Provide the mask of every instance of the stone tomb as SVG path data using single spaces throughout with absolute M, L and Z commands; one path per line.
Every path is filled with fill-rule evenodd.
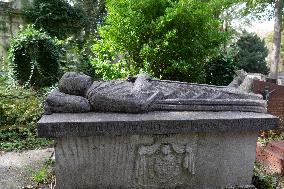
M 70 189 L 75 188 L 161 188 L 212 189 L 250 185 L 253 173 L 257 135 L 257 131 L 271 129 L 275 127 L 277 120 L 274 116 L 261 113 L 245 112 L 152 112 L 141 114 L 103 113 L 95 113 L 67 113 L 44 115 L 39 122 L 39 136 L 54 138 L 56 142 L 55 148 L 56 170 L 57 188 Z
M 221 87 L 186 83 L 182 82 L 156 80 L 146 75 L 137 75 L 126 80 L 106 81 L 92 81 L 91 77 L 81 74 L 72 72 L 64 74 L 59 83 L 59 89 L 52 92 L 48 95 L 45 106 L 45 114 L 38 123 L 38 133 L 40 137 L 54 138 L 56 143 L 55 147 L 56 173 L 57 189 L 77 189 L 84 188 L 107 189 L 128 188 L 147 189 L 170 188 L 191 189 L 252 188 L 251 181 L 253 174 L 257 136 L 258 130 L 269 130 L 275 128 L 277 124 L 277 118 L 266 113 L 266 103 L 261 96 L 249 92 L 251 82 L 242 72 L 228 87 Z

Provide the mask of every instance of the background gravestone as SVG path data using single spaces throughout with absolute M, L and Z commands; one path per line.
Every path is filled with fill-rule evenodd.
M 9 42 L 12 37 L 16 35 L 19 30 L 21 25 L 25 25 L 24 24 L 22 13 L 22 9 L 24 5 L 31 4 L 31 0 L 12 0 L 14 1 L 6 2 L 0 2 L 0 57 L 2 57 L 7 58 L 7 54 L 9 46 Z

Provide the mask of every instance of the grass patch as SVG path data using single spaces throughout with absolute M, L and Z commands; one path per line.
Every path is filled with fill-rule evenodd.
M 31 173 L 31 181 L 34 182 L 30 185 L 23 187 L 23 189 L 41 189 L 45 188 L 54 189 L 55 187 L 55 172 L 54 167 L 55 161 L 51 158 L 47 158 L 43 160 L 43 164 L 39 169 L 35 170 L 29 169 L 29 170 Z
M 37 187 L 38 186 L 42 184 L 48 184 L 53 182 L 55 178 L 54 169 L 54 165 L 55 161 L 50 158 L 48 158 L 44 160 L 44 164 L 42 168 L 37 171 L 34 171 L 32 175 L 32 179 L 35 183 Z

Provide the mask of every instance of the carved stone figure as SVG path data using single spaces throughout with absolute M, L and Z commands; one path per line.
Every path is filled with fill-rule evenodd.
M 130 77 L 126 80 L 96 81 L 92 82 L 90 77 L 80 73 L 70 72 L 63 75 L 59 83 L 59 91 L 54 91 L 48 95 L 45 108 L 47 113 L 58 112 L 87 112 L 91 111 L 102 112 L 114 112 L 137 113 L 152 111 L 241 111 L 266 112 L 266 102 L 262 100 L 262 96 L 245 91 L 243 85 L 251 85 L 242 72 L 228 87 L 220 86 L 215 86 L 182 82 L 162 80 L 153 79 L 149 76 L 145 74 L 140 74 L 134 77 Z M 90 106 L 86 105 L 87 101 Z M 65 102 L 57 102 L 63 100 Z
M 180 144 L 168 143 L 164 144 L 143 145 L 138 148 L 138 154 L 136 162 L 136 172 L 137 181 L 139 185 L 146 186 L 152 186 L 159 185 L 157 186 L 166 185 L 172 185 L 181 184 L 184 179 L 190 179 L 191 176 L 195 174 L 194 171 L 194 155 L 191 147 L 187 144 Z

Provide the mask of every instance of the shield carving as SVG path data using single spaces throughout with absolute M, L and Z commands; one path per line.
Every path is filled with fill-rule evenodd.
M 182 183 L 183 177 L 187 177 L 194 174 L 194 156 L 191 149 L 189 145 L 183 144 L 175 144 L 163 143 L 161 144 L 156 144 L 148 146 L 145 145 L 138 148 L 138 157 L 136 163 L 136 174 L 138 181 L 139 185 L 146 186 L 160 186 L 165 184 L 174 186 Z

